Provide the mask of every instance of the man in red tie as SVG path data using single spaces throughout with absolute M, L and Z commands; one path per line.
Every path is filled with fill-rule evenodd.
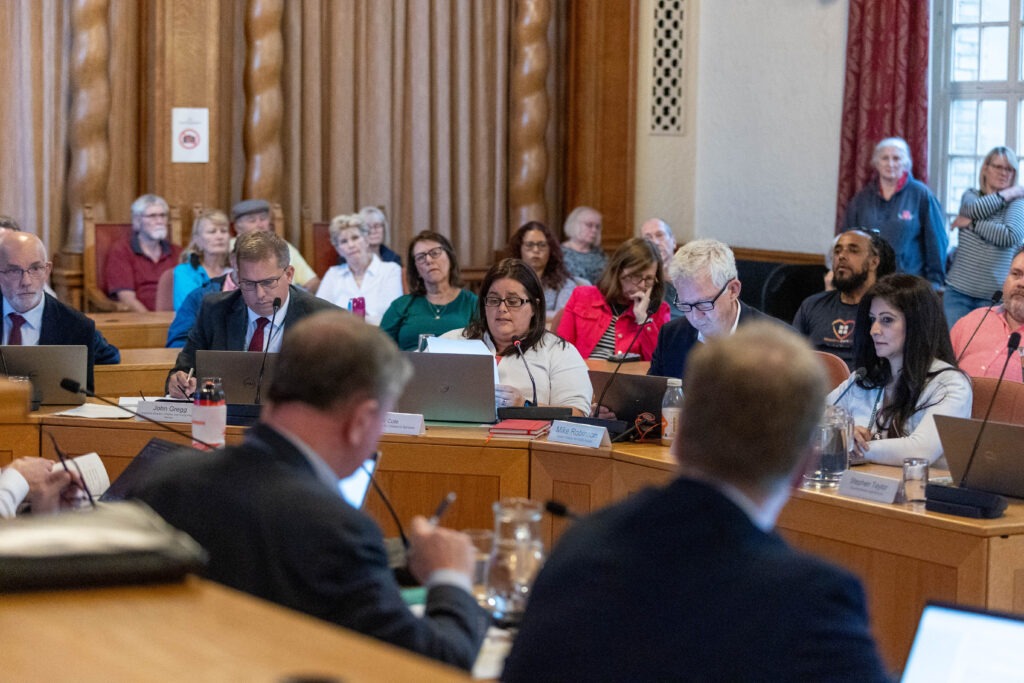
M 8 231 L 0 236 L 0 291 L 3 295 L 2 343 L 8 345 L 81 345 L 87 347 L 87 386 L 93 390 L 93 367 L 95 363 L 115 364 L 120 362 L 119 351 L 107 342 L 97 330 L 92 320 L 45 293 L 44 288 L 52 268 L 43 243 L 33 233 Z
M 196 378 L 190 375 L 195 366 L 195 355 L 198 350 L 240 350 L 279 352 L 284 328 L 305 316 L 322 309 L 338 309 L 334 305 L 314 297 L 291 284 L 294 274 L 287 243 L 273 232 L 252 232 L 238 237 L 235 246 L 237 273 L 232 274 L 239 289 L 205 297 L 195 323 L 173 369 L 168 375 L 167 390 L 169 395 L 176 398 L 190 398 L 196 389 Z M 278 298 L 281 304 L 275 313 L 274 302 Z

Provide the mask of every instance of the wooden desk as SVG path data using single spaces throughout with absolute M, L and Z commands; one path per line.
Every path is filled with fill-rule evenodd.
M 469 677 L 459 671 L 395 647 L 195 577 L 180 584 L 4 595 L 0 619 L 0 629 L 4 634 L 3 676 L 6 680 L 149 681 L 274 681 L 294 680 L 395 681 L 469 681 Z
M 167 331 L 174 317 L 174 311 L 153 311 L 151 312 L 128 312 L 88 313 L 87 315 L 95 321 L 97 327 L 108 341 L 120 349 L 164 347 L 167 340 Z
M 94 370 L 95 391 L 98 395 L 115 400 L 121 396 L 138 396 L 140 390 L 148 396 L 164 396 L 164 386 L 167 374 L 173 366 L 180 349 L 159 347 L 157 348 L 127 348 L 121 350 L 121 363 L 117 365 L 95 365 Z
M 650 366 L 650 361 L 634 361 L 621 364 L 620 374 L 629 374 L 646 375 Z M 616 367 L 620 365 L 606 360 L 586 359 L 585 360 L 589 370 L 593 370 L 607 372 L 614 372 Z

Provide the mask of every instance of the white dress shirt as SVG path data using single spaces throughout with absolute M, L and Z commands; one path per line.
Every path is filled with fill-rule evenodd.
M 394 300 L 402 295 L 401 267 L 395 263 L 381 261 L 375 253 L 366 271 L 361 285 L 357 284 L 348 264 L 333 266 L 326 272 L 315 296 L 347 309 L 350 299 L 363 296 L 366 304 L 366 322 L 375 325 L 379 325 L 383 315 Z
M 38 305 L 30 310 L 19 314 L 27 321 L 21 326 L 22 346 L 34 346 L 39 344 L 45 300 L 44 296 Z M 8 314 L 17 312 L 4 297 L 3 304 L 3 343 L 7 345 L 12 327 L 12 322 Z

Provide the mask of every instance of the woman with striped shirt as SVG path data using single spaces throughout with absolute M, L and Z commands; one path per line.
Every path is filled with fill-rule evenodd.
M 983 161 L 979 180 L 980 190 L 970 189 L 964 193 L 959 214 L 951 225 L 960 229 L 959 246 L 947 277 L 944 299 L 945 314 L 950 328 L 962 317 L 974 309 L 991 305 L 993 292 L 1001 290 L 1015 252 L 1024 242 L 1024 202 L 1020 201 L 1024 194 L 1024 188 L 1016 184 L 1018 172 L 1018 159 L 1013 150 L 1002 146 L 991 150 Z

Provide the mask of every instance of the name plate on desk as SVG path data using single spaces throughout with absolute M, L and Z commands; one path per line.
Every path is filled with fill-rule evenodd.
M 138 401 L 134 407 L 135 411 L 144 416 L 162 422 L 190 423 L 192 419 L 193 402 L 165 401 Z
M 425 433 L 425 429 L 424 418 L 422 414 L 411 414 L 394 412 L 390 412 L 386 415 L 383 433 L 388 434 L 397 434 L 420 435 Z
M 900 485 L 900 479 L 897 479 L 848 470 L 842 476 L 838 489 L 838 493 L 844 496 L 882 503 L 894 504 Z
M 548 442 L 562 443 L 593 448 L 598 448 L 602 446 L 611 446 L 607 428 L 600 426 L 588 425 L 558 420 L 554 420 L 547 438 Z

